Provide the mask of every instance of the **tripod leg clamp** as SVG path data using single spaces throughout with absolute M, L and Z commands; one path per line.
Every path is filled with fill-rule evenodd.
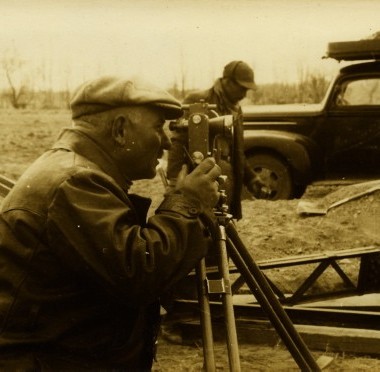
M 207 279 L 205 280 L 207 293 L 210 294 L 231 294 L 231 290 L 230 281 L 222 278 L 223 279 L 211 279 L 213 280 Z

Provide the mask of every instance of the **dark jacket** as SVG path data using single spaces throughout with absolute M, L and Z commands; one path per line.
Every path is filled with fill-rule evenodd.
M 23 175 L 2 203 L 0 222 L 0 370 L 10 370 L 14 365 L 21 369 L 43 369 L 58 370 L 105 369 L 150 370 L 152 362 L 154 344 L 159 322 L 159 297 L 176 281 L 186 275 L 207 252 L 207 244 L 202 226 L 198 219 L 199 207 L 179 194 L 168 195 L 154 215 L 146 223 L 146 214 L 150 200 L 127 193 L 129 184 L 122 177 L 109 158 L 95 142 L 84 134 L 73 129 L 66 129 L 52 149 L 40 157 Z
M 211 104 L 216 104 L 218 115 L 234 115 L 235 119 L 234 124 L 233 139 L 224 138 L 219 136 L 218 140 L 222 150 L 222 161 L 218 164 L 221 166 L 223 174 L 227 175 L 229 181 L 224 186 L 227 192 L 229 208 L 229 212 L 237 219 L 242 218 L 241 197 L 242 187 L 256 177 L 251 168 L 247 165 L 244 150 L 243 125 L 241 106 L 237 105 L 232 105 L 224 95 L 218 92 L 216 86 L 220 84 L 218 80 L 212 88 L 205 90 L 196 91 L 188 95 L 183 102 L 185 104 L 198 103 L 202 101 Z M 185 160 L 183 146 L 187 144 L 188 140 L 187 133 L 178 133 L 173 134 L 172 141 L 172 146 L 169 152 L 167 173 L 169 179 L 175 179 Z

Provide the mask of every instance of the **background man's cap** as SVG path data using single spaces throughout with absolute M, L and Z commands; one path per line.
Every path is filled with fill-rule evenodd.
M 254 73 L 252 68 L 246 63 L 242 61 L 233 61 L 229 63 L 224 67 L 223 76 L 224 78 L 228 78 L 233 80 L 242 86 L 248 89 L 255 89 L 256 87 L 254 80 Z
M 119 107 L 133 106 L 138 105 L 146 105 L 156 107 L 163 110 L 166 119 L 173 119 L 181 117 L 183 113 L 180 102 L 167 92 L 154 86 L 136 79 L 132 80 L 123 79 L 112 76 L 105 76 L 85 83 L 78 87 L 74 93 L 70 104 L 72 112 L 72 119 L 85 115 L 95 114 Z

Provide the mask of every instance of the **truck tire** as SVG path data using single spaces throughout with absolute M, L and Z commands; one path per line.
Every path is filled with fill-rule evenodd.
M 268 190 L 268 195 L 263 196 L 262 194 L 258 195 L 252 195 L 257 199 L 267 199 L 271 200 L 290 199 L 293 197 L 293 183 L 289 167 L 285 162 L 275 155 L 269 154 L 253 154 L 247 156 L 247 160 L 248 164 Z

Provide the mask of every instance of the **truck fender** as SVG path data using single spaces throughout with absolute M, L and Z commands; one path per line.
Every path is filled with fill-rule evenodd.
M 312 172 L 311 173 L 312 160 L 317 150 L 317 146 L 313 141 L 306 137 L 299 134 L 270 130 L 253 130 L 249 129 L 244 131 L 244 135 L 245 153 L 248 155 L 259 152 L 268 152 L 276 154 L 287 161 L 292 170 L 295 183 L 299 183 L 304 184 L 310 181 Z

